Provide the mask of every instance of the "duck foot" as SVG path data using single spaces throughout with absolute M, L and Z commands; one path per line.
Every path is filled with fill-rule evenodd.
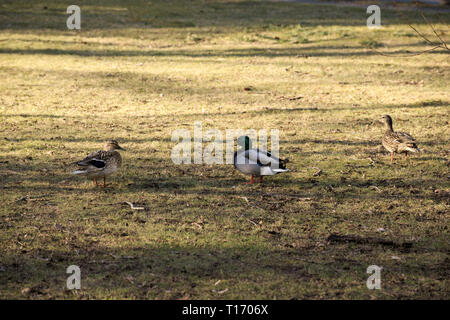
M 252 174 L 250 182 L 245 182 L 242 184 L 253 184 L 254 182 L 254 177 Z

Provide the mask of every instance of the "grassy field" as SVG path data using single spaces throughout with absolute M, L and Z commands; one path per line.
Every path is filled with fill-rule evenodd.
M 82 20 L 80 32 L 66 29 L 66 9 L 73 1 L 3 1 L 0 5 L 0 187 L 0 298 L 38 299 L 449 299 L 449 104 L 449 54 L 441 50 L 407 58 L 382 56 L 369 47 L 389 54 L 406 55 L 431 48 L 407 26 L 407 20 L 434 40 L 432 32 L 417 13 L 405 11 L 404 16 L 382 8 L 382 29 L 368 30 L 366 9 L 254 1 L 80 1 Z M 278 129 L 280 133 L 280 156 L 288 158 L 291 172 L 267 178 L 264 184 L 243 185 L 247 179 L 230 165 L 174 165 L 171 160 L 172 132 L 177 129 L 193 130 L 194 121 L 202 121 L 203 129 Z M 110 179 L 109 188 L 94 188 L 92 181 L 70 175 L 71 163 L 102 147 L 104 140 L 115 138 L 126 150 L 121 171 Z M 392 115 L 395 128 L 409 132 L 417 139 L 423 152 L 406 160 L 398 156 L 393 165 L 380 144 L 383 128 L 374 121 L 385 113 Z M 82 289 L 66 290 L 66 269 L 70 264 L 81 267 Z M 382 290 L 367 290 L 368 265 L 382 266 Z M 449 14 L 426 14 L 440 32 L 448 30 Z M 132 210 L 124 201 L 143 206 L 146 210 Z

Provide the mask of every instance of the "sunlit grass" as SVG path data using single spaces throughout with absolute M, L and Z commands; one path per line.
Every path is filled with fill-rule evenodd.
M 30 298 L 116 298 L 189 299 L 418 298 L 448 298 L 447 262 L 449 173 L 448 96 L 449 67 L 448 54 L 442 51 L 407 58 L 385 57 L 368 48 L 403 55 L 430 48 L 392 11 L 383 11 L 383 29 L 367 30 L 364 10 L 290 3 L 225 1 L 128 2 L 127 6 L 118 1 L 82 1 L 82 31 L 65 31 L 65 6 L 57 2 L 47 2 L 46 9 L 38 2 L 10 1 L 0 6 L 0 169 L 2 205 L 0 209 L 0 297 L 25 298 L 22 289 L 30 287 Z M 280 133 L 280 155 L 289 159 L 290 173 L 267 178 L 264 185 L 242 185 L 246 178 L 229 165 L 174 165 L 170 159 L 172 131 L 181 128 L 193 130 L 194 121 L 202 121 L 203 129 L 278 129 Z M 71 175 L 68 164 L 97 149 L 109 138 L 116 138 L 126 149 L 122 171 L 111 178 L 108 189 L 94 188 L 92 182 Z M 393 116 L 395 129 L 407 131 L 417 139 L 423 152 L 405 161 L 399 156 L 392 166 L 380 145 L 383 129 L 374 121 L 385 112 Z M 392 240 L 396 245 L 327 242 L 328 235 L 335 234 Z M 383 267 L 382 290 L 372 292 L 366 288 L 366 268 L 373 263 Z M 66 268 L 73 263 L 82 269 L 82 290 L 65 291 Z M 144 211 L 131 210 L 124 200 L 146 207 Z M 407 13 L 416 25 L 422 21 L 411 13 Z M 428 26 L 420 24 L 420 29 L 430 34 Z M 435 28 L 443 31 L 446 26 L 438 23 Z M 448 14 L 440 14 L 448 22 Z

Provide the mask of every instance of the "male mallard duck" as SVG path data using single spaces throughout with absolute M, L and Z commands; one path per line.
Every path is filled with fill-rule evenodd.
M 118 170 L 121 166 L 122 160 L 120 153 L 115 150 L 126 150 L 119 146 L 117 140 L 110 140 L 105 142 L 104 150 L 96 151 L 90 154 L 82 160 L 74 163 L 81 167 L 79 170 L 72 171 L 71 173 L 77 175 L 84 175 L 89 178 L 93 178 L 96 186 L 98 186 L 97 182 L 97 178 L 103 178 L 103 187 L 107 186 L 106 185 L 106 177 L 112 174 Z
M 420 150 L 417 146 L 415 139 L 407 133 L 403 132 L 394 132 L 393 127 L 392 118 L 388 115 L 384 115 L 378 120 L 385 124 L 386 130 L 383 136 L 382 140 L 382 144 L 391 154 L 391 164 L 394 158 L 394 153 L 404 153 L 406 159 L 408 151 L 413 153 L 420 152 Z
M 279 159 L 273 156 L 268 152 L 263 150 L 251 148 L 251 139 L 247 136 L 240 136 L 237 141 L 238 145 L 243 148 L 234 153 L 234 167 L 245 174 L 251 175 L 250 185 L 254 183 L 254 177 L 260 177 L 260 184 L 263 180 L 263 176 L 274 175 L 280 173 L 290 171 L 286 167 L 287 159 L 285 160 Z

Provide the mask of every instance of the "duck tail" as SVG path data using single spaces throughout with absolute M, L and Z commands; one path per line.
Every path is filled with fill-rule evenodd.
M 280 159 L 279 164 L 279 168 L 282 169 L 286 169 L 286 165 L 289 161 L 289 159 Z
M 279 169 L 272 169 L 273 172 L 278 173 L 287 172 L 290 170 L 286 168 L 281 168 Z
M 82 161 L 77 161 L 69 163 L 68 162 L 67 166 L 74 166 L 76 165 L 80 167 L 84 167 L 88 165 L 88 164 Z
M 419 153 L 422 151 L 415 145 L 413 146 L 407 146 L 405 149 L 410 152 L 415 153 Z

